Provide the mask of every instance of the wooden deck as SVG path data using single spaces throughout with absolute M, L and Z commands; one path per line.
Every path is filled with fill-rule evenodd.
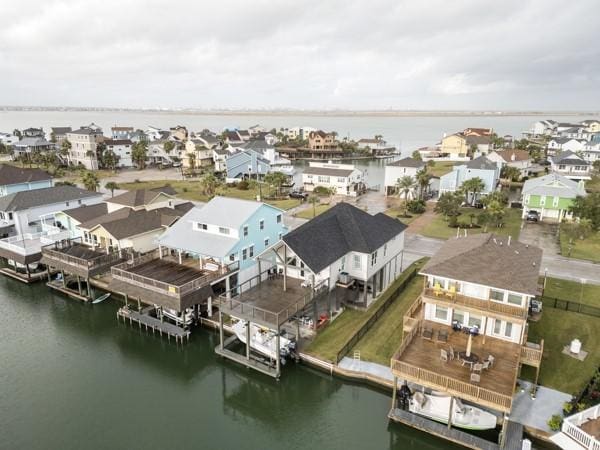
M 181 286 L 200 277 L 209 272 L 202 271 L 197 268 L 193 268 L 188 265 L 181 265 L 172 261 L 164 259 L 155 259 L 127 269 L 128 272 L 175 286 Z
M 50 267 L 65 271 L 65 272 L 87 278 L 109 271 L 111 266 L 122 261 L 121 255 L 115 251 L 108 253 L 82 244 L 79 239 L 62 242 L 56 242 L 50 245 L 42 247 L 42 257 L 41 262 Z
M 595 439 L 600 440 L 600 418 L 596 418 L 596 419 L 589 420 L 580 425 L 580 428 L 587 433 L 595 438 Z
M 130 325 L 137 323 L 140 329 L 150 330 L 154 333 L 158 331 L 161 336 L 164 334 L 169 338 L 173 337 L 176 343 L 184 343 L 184 341 L 189 342 L 190 331 L 167 322 L 164 322 L 156 318 L 144 313 L 135 311 L 127 307 L 122 307 L 117 312 L 117 319 L 123 318 L 125 322 L 129 321 Z

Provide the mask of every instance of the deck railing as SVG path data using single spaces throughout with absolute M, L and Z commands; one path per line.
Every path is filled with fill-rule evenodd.
M 452 307 L 456 305 L 465 307 L 474 308 L 480 311 L 490 312 L 523 320 L 527 319 L 528 310 L 526 308 L 498 302 L 488 299 L 484 299 L 467 296 L 459 293 L 452 293 L 448 291 L 441 290 L 437 291 L 432 288 L 425 288 L 423 294 L 435 303 L 442 304 L 446 306 Z
M 564 419 L 561 431 L 568 436 L 583 446 L 584 448 L 592 450 L 600 450 L 600 441 L 593 436 L 581 429 L 580 426 L 588 420 L 600 420 L 600 405 L 596 405 L 572 416 L 566 418 Z
M 391 360 L 391 368 L 393 373 L 400 378 L 405 379 L 430 388 L 444 391 L 467 400 L 479 403 L 485 406 L 505 412 L 510 412 L 512 404 L 512 397 L 472 384 L 455 379 L 430 370 L 424 369 L 406 362 L 398 360 L 411 343 L 421 326 L 416 326 L 405 336 L 397 352 Z
M 40 252 L 43 245 L 51 244 L 58 240 L 71 238 L 71 233 L 67 230 L 60 231 L 57 227 L 56 229 L 33 233 L 26 233 L 21 235 L 11 236 L 6 238 L 0 239 L 0 247 L 21 255 L 28 255 L 38 253 Z
M 111 267 L 111 274 L 113 278 L 119 280 L 166 295 L 179 298 L 204 286 L 215 280 L 220 278 L 229 273 L 239 269 L 239 262 L 236 261 L 226 265 L 220 265 L 217 270 L 211 271 L 203 270 L 197 278 L 182 285 L 175 285 L 128 271 L 133 268 L 151 261 L 157 260 L 157 251 L 147 254 Z
M 121 260 L 121 254 L 117 251 L 112 251 L 106 254 L 99 255 L 88 259 L 70 255 L 61 251 L 77 245 L 84 245 L 79 242 L 82 238 L 78 238 L 74 239 L 59 240 L 49 245 L 43 246 L 41 249 L 43 255 L 54 260 L 64 262 L 75 267 L 82 268 L 86 270 L 91 270 L 96 268 L 113 264 Z
M 521 363 L 536 367 L 540 366 L 542 361 L 544 345 L 544 341 L 541 340 L 540 344 L 536 344 L 528 343 L 521 347 Z

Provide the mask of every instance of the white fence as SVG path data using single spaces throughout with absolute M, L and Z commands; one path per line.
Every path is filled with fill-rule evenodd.
M 589 450 L 600 450 L 600 441 L 581 429 L 580 426 L 589 420 L 599 420 L 600 414 L 600 405 L 597 405 L 567 418 L 563 421 L 562 432 Z

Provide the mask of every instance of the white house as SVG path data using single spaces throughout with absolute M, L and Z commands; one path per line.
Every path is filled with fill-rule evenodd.
M 425 163 L 421 160 L 408 157 L 397 161 L 390 163 L 385 166 L 385 172 L 384 181 L 385 195 L 392 195 L 397 193 L 396 185 L 399 179 L 408 176 L 415 180 L 416 185 L 416 176 L 419 171 L 425 168 Z
M 581 156 L 571 151 L 563 151 L 550 158 L 551 168 L 553 172 L 573 180 L 590 180 L 591 178 L 590 174 L 591 168 L 591 164 Z
M 553 120 L 544 120 L 535 122 L 530 130 L 529 134 L 533 136 L 533 137 L 547 135 L 552 135 L 555 133 L 558 123 Z
M 338 195 L 357 196 L 365 190 L 365 180 L 363 172 L 350 164 L 337 164 L 321 162 L 310 162 L 309 167 L 305 168 L 302 174 L 302 181 L 305 191 L 312 192 L 316 187 L 320 186 L 328 188 L 333 188 Z
M 7 145 L 11 145 L 16 143 L 19 141 L 19 137 L 9 133 L 0 132 L 0 143 Z
M 112 150 L 119 159 L 118 163 L 118 167 L 133 167 L 132 157 L 131 157 L 133 142 L 128 139 L 108 139 L 104 141 L 106 150 Z
M 320 215 L 290 232 L 258 256 L 260 260 L 270 260 L 283 272 L 282 261 L 287 261 L 285 274 L 291 278 L 302 280 L 304 284 L 314 286 L 327 286 L 329 291 L 338 290 L 345 302 L 367 307 L 391 284 L 402 271 L 402 254 L 404 247 L 404 232 L 406 225 L 382 213 L 373 216 L 352 205 L 342 202 Z
M 532 158 L 526 150 L 508 149 L 506 150 L 491 152 L 487 157 L 490 161 L 494 162 L 502 167 L 506 166 L 518 168 L 522 176 L 526 176 L 532 168 Z

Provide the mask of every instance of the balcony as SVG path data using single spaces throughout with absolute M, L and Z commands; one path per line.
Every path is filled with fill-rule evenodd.
M 53 227 L 45 231 L 34 233 L 27 233 L 20 235 L 0 239 L 0 249 L 4 250 L 7 255 L 14 254 L 9 259 L 19 260 L 36 255 L 38 260 L 41 255 L 41 250 L 44 245 L 52 244 L 57 241 L 70 238 L 72 234 L 67 230 L 61 230 L 57 227 Z
M 477 313 L 484 313 L 488 316 L 513 321 L 517 319 L 525 323 L 528 312 L 526 308 L 504 303 L 497 302 L 489 299 L 484 299 L 467 296 L 459 293 L 453 293 L 449 291 L 439 290 L 432 288 L 425 288 L 422 294 L 426 302 L 452 308 L 456 306 L 460 306 L 464 309 Z
M 63 270 L 68 273 L 81 276 L 85 278 L 105 272 L 109 270 L 110 266 L 122 261 L 121 254 L 117 251 L 100 251 L 92 247 L 81 243 L 81 238 L 75 238 L 58 241 L 42 247 L 42 262 L 47 265 L 57 269 Z
M 566 418 L 563 422 L 561 432 L 565 435 L 579 445 L 581 449 L 600 450 L 600 405 L 597 405 Z

